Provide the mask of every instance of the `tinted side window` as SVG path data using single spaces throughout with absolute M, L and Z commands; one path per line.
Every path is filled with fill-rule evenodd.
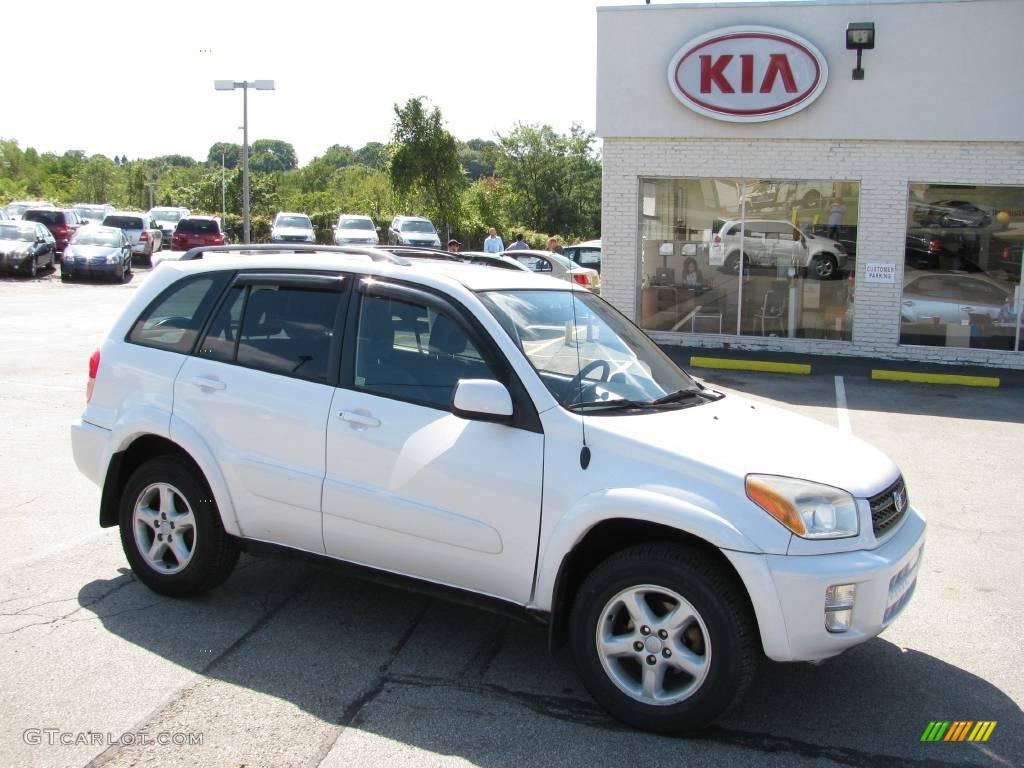
M 449 408 L 454 389 L 460 379 L 498 379 L 484 360 L 475 346 L 458 324 L 448 316 L 422 305 L 385 297 L 364 296 L 361 303 L 355 363 L 355 384 L 357 388 L 445 409 Z
M 181 280 L 168 288 L 149 305 L 136 322 L 128 336 L 129 342 L 181 353 L 189 353 L 205 320 L 228 278 L 230 273 L 218 272 L 199 275 Z
M 328 291 L 287 286 L 257 285 L 250 288 L 241 317 L 241 325 L 235 358 L 238 364 L 271 372 L 317 381 L 328 381 L 328 362 L 341 295 L 338 291 Z
M 197 350 L 197 355 L 205 358 L 223 362 L 233 362 L 236 344 L 240 330 L 242 311 L 246 290 L 244 286 L 234 285 L 217 312 L 203 341 Z

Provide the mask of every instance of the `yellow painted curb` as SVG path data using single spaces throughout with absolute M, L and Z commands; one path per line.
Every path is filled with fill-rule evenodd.
M 728 359 L 692 356 L 690 360 L 690 367 L 757 371 L 806 375 L 811 374 L 811 364 L 803 364 L 737 359 Z
M 990 377 L 966 375 L 929 373 L 873 369 L 870 377 L 876 380 L 899 381 L 925 383 L 998 388 L 1001 384 L 999 377 Z

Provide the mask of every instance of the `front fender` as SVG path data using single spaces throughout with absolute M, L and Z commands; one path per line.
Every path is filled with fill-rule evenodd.
M 563 560 L 595 525 L 610 519 L 634 519 L 640 522 L 657 524 L 676 529 L 701 539 L 720 549 L 761 554 L 763 550 L 726 519 L 691 502 L 654 488 L 621 488 L 601 490 L 584 497 L 559 519 L 541 545 L 534 595 L 534 608 L 543 611 L 552 611 L 556 582 Z

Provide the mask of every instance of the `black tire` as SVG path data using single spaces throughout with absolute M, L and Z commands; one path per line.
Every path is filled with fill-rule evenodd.
M 35 255 L 33 256 L 29 268 L 29 278 L 33 279 L 37 278 L 38 274 L 38 266 Z
M 137 578 L 156 593 L 177 597 L 201 594 L 219 585 L 230 575 L 238 560 L 239 550 L 224 531 L 216 503 L 203 475 L 190 463 L 173 456 L 159 456 L 146 462 L 133 472 L 122 492 L 119 513 L 120 532 L 123 549 Z M 191 510 L 195 523 L 192 535 L 192 555 L 186 566 L 174 574 L 157 570 L 140 550 L 134 523 L 135 505 L 154 484 L 165 484 L 173 487 Z M 181 503 L 179 499 L 175 504 L 180 509 Z
M 809 272 L 812 277 L 819 280 L 828 280 L 833 279 L 837 276 L 838 270 L 838 266 L 836 258 L 829 254 L 822 254 L 817 256 L 812 260 Z
M 802 199 L 802 207 L 807 208 L 816 208 L 820 205 L 821 199 L 821 194 L 815 190 L 811 190 L 806 193 Z
M 740 264 L 741 260 L 741 256 L 739 252 L 734 252 L 729 254 L 725 261 L 724 267 L 724 271 L 730 274 L 739 275 L 741 271 Z M 743 267 L 749 269 L 750 264 L 749 258 L 743 253 L 742 258 Z
M 130 270 L 127 264 L 122 264 L 122 269 L 119 282 L 123 284 L 128 282 L 130 273 Z
M 586 579 L 575 597 L 570 620 L 570 641 L 579 674 L 587 690 L 611 715 L 636 728 L 663 733 L 677 733 L 705 727 L 742 699 L 753 680 L 761 654 L 756 627 L 747 596 L 733 573 L 696 548 L 673 544 L 641 544 L 615 554 L 595 568 Z M 680 702 L 660 704 L 646 703 L 624 692 L 605 670 L 598 650 L 597 633 L 602 624 L 613 619 L 614 612 L 605 614 L 610 601 L 624 590 L 644 584 L 669 589 L 689 602 L 703 622 L 711 652 L 704 680 Z M 635 665 L 641 673 L 646 660 L 664 661 L 644 648 Z M 703 629 L 694 622 L 678 636 L 676 646 L 694 626 L 699 638 L 704 638 Z M 689 650 L 708 652 L 708 647 L 698 643 Z

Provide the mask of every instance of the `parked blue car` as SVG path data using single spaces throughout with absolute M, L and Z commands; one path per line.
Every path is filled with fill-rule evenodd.
M 120 228 L 107 226 L 87 226 L 78 230 L 65 251 L 61 265 L 61 280 L 84 277 L 111 277 L 124 283 L 131 277 L 131 243 Z

